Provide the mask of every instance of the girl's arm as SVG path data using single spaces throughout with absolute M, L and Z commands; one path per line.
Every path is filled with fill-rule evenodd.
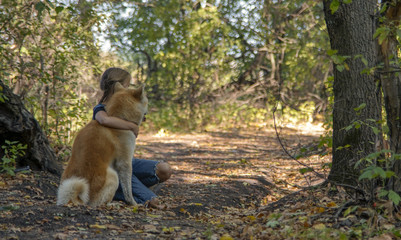
M 132 131 L 135 135 L 137 138 L 139 131 L 139 127 L 134 123 L 115 117 L 110 116 L 104 111 L 100 111 L 96 113 L 95 118 L 101 125 L 112 128 L 124 130 L 128 130 Z

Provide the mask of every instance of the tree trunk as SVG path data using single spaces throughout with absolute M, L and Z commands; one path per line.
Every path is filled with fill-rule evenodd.
M 377 56 L 377 45 L 373 37 L 375 30 L 375 20 L 376 0 L 354 0 L 349 4 L 342 3 L 336 12 L 331 13 L 330 5 L 331 1 L 324 0 L 324 10 L 327 27 L 330 38 L 331 48 L 338 51 L 337 56 L 350 56 L 345 61 L 344 69 L 338 68 L 338 64 L 334 69 L 334 83 L 333 87 L 334 97 L 333 120 L 333 157 L 332 168 L 329 176 L 329 180 L 339 183 L 355 186 L 359 185 L 358 178 L 360 174 L 360 169 L 355 168 L 356 162 L 371 153 L 376 152 L 381 142 L 381 137 L 375 134 L 369 126 L 373 126 L 379 128 L 375 123 L 367 119 L 381 120 L 381 101 L 379 89 L 373 75 L 360 73 L 366 68 L 376 66 L 378 61 Z M 362 125 L 355 124 L 353 128 L 346 130 L 346 128 L 357 121 Z M 368 61 L 368 66 L 365 66 L 360 55 Z M 355 109 L 366 104 L 364 108 L 355 111 Z
M 57 160 L 56 156 L 45 135 L 42 131 L 38 123 L 29 111 L 28 112 L 19 97 L 11 92 L 9 88 L 0 80 L 0 96 L 4 97 L 4 102 L 0 101 L 0 146 L 4 145 L 5 140 L 13 141 L 17 141 L 22 144 L 26 144 L 27 148 L 25 151 L 25 155 L 17 159 L 17 167 L 29 166 L 32 170 L 45 170 L 60 175 L 62 170 L 60 163 Z M 4 156 L 4 150 L 0 148 L 0 158 Z
M 387 124 L 389 128 L 389 142 L 390 150 L 397 154 L 401 153 L 401 76 L 399 73 L 398 42 L 395 30 L 392 30 L 382 44 L 381 43 L 379 55 L 384 64 L 381 70 L 381 82 L 383 90 L 383 95 L 387 117 Z M 385 13 L 385 24 L 388 25 L 398 26 L 401 18 L 401 3 L 397 3 L 393 5 L 390 4 Z M 395 161 L 394 163 L 393 170 L 398 178 L 390 180 L 390 189 L 401 192 L 401 161 Z M 390 1 L 383 1 L 382 4 L 386 3 L 390 3 Z

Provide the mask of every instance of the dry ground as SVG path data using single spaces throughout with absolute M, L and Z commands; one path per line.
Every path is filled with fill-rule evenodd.
M 347 232 L 347 219 L 341 219 L 342 208 L 340 194 L 330 195 L 330 187 L 312 189 L 306 191 L 302 189 L 323 181 L 312 173 L 300 174 L 299 169 L 303 167 L 287 156 L 283 151 L 273 129 L 254 129 L 207 132 L 187 135 L 159 133 L 155 134 L 141 134 L 138 140 L 136 157 L 167 161 L 173 166 L 174 174 L 171 179 L 157 188 L 157 194 L 161 197 L 164 208 L 159 210 L 128 206 L 120 202 L 116 202 L 97 208 L 82 206 L 55 206 L 59 177 L 43 172 L 28 172 L 12 178 L 0 176 L 0 239 L 279 239 L 307 235 L 308 228 L 323 234 L 325 229 L 332 228 Z M 314 125 L 283 127 L 280 132 L 284 145 L 294 154 L 301 152 L 301 147 L 308 147 L 310 155 L 299 160 L 323 174 L 327 174 L 321 166 L 330 161 L 329 157 L 320 157 L 325 150 L 316 148 L 318 139 L 322 129 Z M 330 236 L 336 239 L 340 233 L 333 232 Z

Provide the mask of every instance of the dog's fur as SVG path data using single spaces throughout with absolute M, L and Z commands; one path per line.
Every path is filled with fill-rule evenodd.
M 136 204 L 132 194 L 131 182 L 132 172 L 132 159 L 135 147 L 136 138 L 132 131 L 115 129 L 102 126 L 95 120 L 91 120 L 77 135 L 73 145 L 71 157 L 66 168 L 63 173 L 58 191 L 57 201 L 57 205 L 62 205 L 70 203 L 79 204 L 88 204 L 92 206 L 97 206 L 111 201 L 118 187 L 119 180 L 120 180 L 125 198 L 128 203 L 134 205 Z M 118 82 L 115 87 L 114 92 L 106 106 L 106 110 L 109 116 L 113 116 L 133 122 L 139 125 L 147 111 L 148 100 L 144 90 L 144 86 L 136 89 L 125 89 Z

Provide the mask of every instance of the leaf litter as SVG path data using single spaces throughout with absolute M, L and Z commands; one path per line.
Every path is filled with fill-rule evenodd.
M 59 177 L 46 172 L 34 171 L 18 174 L 14 177 L 0 176 L 0 239 L 218 239 L 350 239 L 354 238 L 375 239 L 394 239 L 400 236 L 399 228 L 401 216 L 394 214 L 388 203 L 376 203 L 375 207 L 356 204 L 342 188 L 326 184 L 312 172 L 306 170 L 285 154 L 271 129 L 236 129 L 229 131 L 217 130 L 213 132 L 156 136 L 150 133 L 141 134 L 138 140 L 135 156 L 139 158 L 168 161 L 175 171 L 171 179 L 156 188 L 162 202 L 161 209 L 150 209 L 143 206 L 129 206 L 121 202 L 114 201 L 107 205 L 94 208 L 86 206 L 55 206 Z M 322 167 L 331 162 L 330 154 L 321 155 L 322 149 L 318 149 L 319 132 L 300 132 L 298 127 L 282 128 L 280 134 L 291 153 L 298 156 L 298 160 L 327 177 L 328 169 Z

